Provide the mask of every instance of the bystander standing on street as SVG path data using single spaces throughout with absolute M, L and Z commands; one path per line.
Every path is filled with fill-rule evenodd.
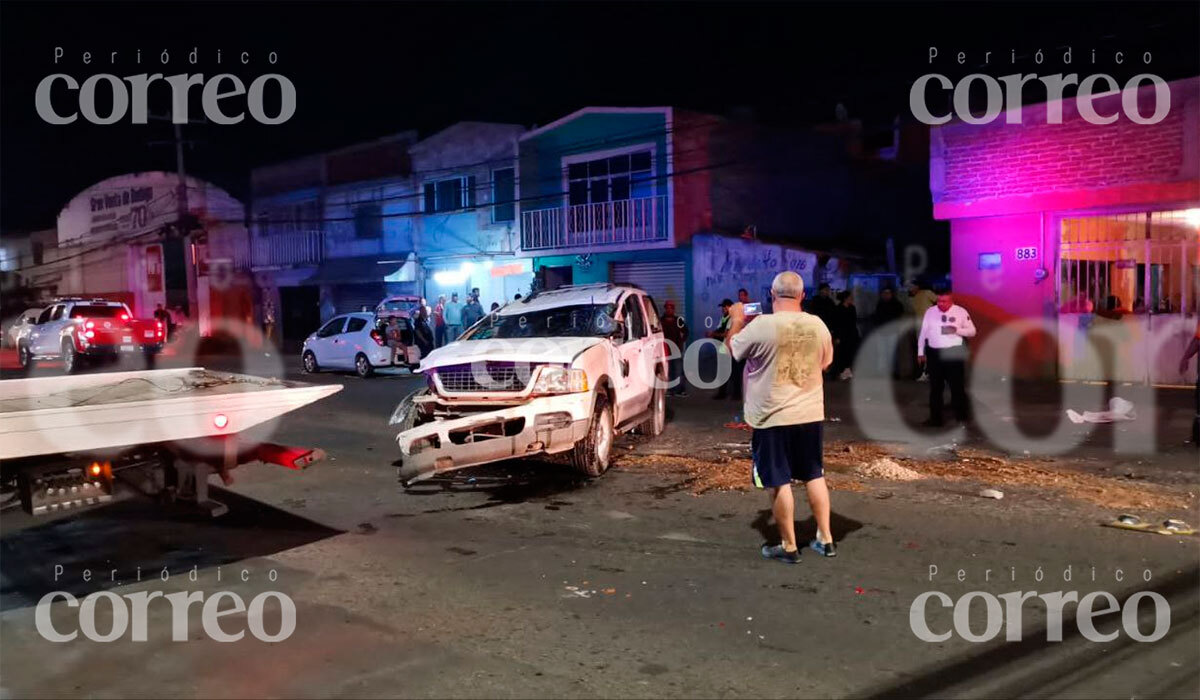
M 830 375 L 841 380 L 848 380 L 853 378 L 852 368 L 861 339 L 858 324 L 857 310 L 850 291 L 843 291 L 838 294 L 838 304 L 833 313 L 830 330 L 834 340 L 835 359 Z
M 1195 391 L 1195 414 L 1193 418 L 1191 438 L 1194 447 L 1200 449 L 1200 359 L 1197 359 L 1197 375 Z M 1198 320 L 1196 331 L 1185 351 L 1180 363 L 1179 374 L 1186 374 L 1187 366 L 1191 358 L 1200 354 L 1200 320 Z
M 462 317 L 463 305 L 459 302 L 457 293 L 453 293 L 450 300 L 445 306 L 444 311 L 444 315 L 446 327 L 446 336 L 447 342 L 454 342 L 461 335 L 462 329 Z
M 908 283 L 907 290 L 910 308 L 914 321 L 912 333 L 914 338 L 918 336 L 926 313 L 936 303 L 937 297 L 928 287 L 925 283 L 914 280 Z M 918 357 L 914 372 L 918 381 L 928 381 L 928 374 L 922 360 Z
M 268 346 L 274 342 L 274 334 L 276 322 L 276 317 L 274 304 L 272 300 L 266 299 L 263 304 L 263 329 L 264 341 Z
M 880 292 L 874 312 L 871 317 L 872 333 L 884 333 L 888 334 L 887 340 L 879 345 L 880 349 L 876 369 L 886 376 L 897 377 L 899 365 L 897 359 L 899 354 L 896 339 L 896 326 L 891 325 L 905 316 L 904 304 L 896 297 L 894 290 L 889 287 L 884 287 Z
M 833 318 L 836 307 L 836 301 L 834 300 L 831 286 L 827 283 L 821 283 L 818 287 L 817 295 L 808 303 L 807 313 L 815 315 L 825 324 L 827 328 L 831 328 L 833 324 Z
M 464 330 L 469 328 L 484 316 L 484 311 L 479 300 L 477 293 L 473 292 L 468 298 L 466 303 L 463 307 L 462 316 L 462 324 Z
M 804 482 L 818 531 L 808 547 L 824 556 L 837 555 L 830 527 L 830 499 L 823 472 L 823 433 L 824 411 L 823 372 L 833 361 L 832 338 L 826 325 L 813 315 L 802 312 L 803 282 L 799 275 L 788 270 L 775 276 L 771 289 L 774 311 L 747 324 L 741 303 L 730 308 L 731 325 L 726 342 L 732 355 L 747 362 L 745 420 L 752 428 L 752 480 L 756 487 L 770 489 L 772 511 L 781 537 L 779 545 L 764 544 L 761 549 L 762 556 L 789 564 L 801 560 L 795 532 L 792 480 Z
M 670 357 L 674 354 L 679 356 L 669 360 L 669 381 L 678 383 L 670 388 L 669 393 L 674 396 L 683 397 L 687 396 L 686 386 L 682 371 L 683 355 L 688 337 L 688 328 L 683 318 L 677 315 L 675 305 L 671 299 L 664 303 L 664 313 L 661 319 L 664 339 L 676 347 L 672 348 L 669 345 L 664 355 Z
M 917 352 L 919 363 L 928 368 L 930 387 L 930 415 L 924 425 L 935 427 L 943 426 L 944 391 L 948 383 L 950 388 L 952 405 L 959 423 L 969 422 L 971 415 L 969 399 L 965 391 L 967 350 L 964 339 L 975 336 L 976 330 L 967 310 L 954 304 L 952 294 L 948 291 L 944 291 L 936 296 L 936 304 L 925 312 L 918 337 Z
M 718 363 L 720 363 L 720 354 L 726 353 L 725 344 L 730 328 L 731 321 L 730 310 L 734 303 L 731 299 L 724 298 L 719 305 L 722 311 L 722 316 L 716 328 L 708 333 L 709 337 L 718 341 L 723 344 L 718 348 Z M 721 386 L 712 398 L 718 400 L 727 398 L 731 395 L 736 400 L 741 400 L 741 385 L 742 379 L 737 370 L 737 364 L 734 363 L 733 370 L 727 380 Z
M 422 358 L 426 357 L 434 349 L 434 334 L 429 324 L 429 316 L 425 305 L 421 305 L 414 323 L 414 340 L 420 351 Z
M 434 306 L 433 313 L 435 344 L 436 347 L 440 347 L 446 344 L 446 332 L 445 309 L 446 300 L 444 295 L 439 295 L 436 305 Z

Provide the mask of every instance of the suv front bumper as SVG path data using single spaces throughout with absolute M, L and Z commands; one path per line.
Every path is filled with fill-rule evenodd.
M 530 456 L 542 453 L 552 454 L 568 450 L 588 434 L 594 397 L 591 392 L 534 398 L 523 404 L 447 420 L 436 420 L 400 433 L 396 438 L 402 455 L 399 477 L 402 482 L 411 483 L 442 473 L 501 460 Z

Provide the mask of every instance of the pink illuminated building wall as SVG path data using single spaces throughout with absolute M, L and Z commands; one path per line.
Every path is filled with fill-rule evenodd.
M 1004 116 L 984 126 L 955 122 L 931 129 L 930 185 L 935 218 L 951 222 L 951 275 L 957 299 L 971 310 L 983 337 L 1001 323 L 1018 318 L 1056 318 L 1061 303 L 1056 282 L 1059 269 L 1059 230 L 1062 217 L 1200 208 L 1200 77 L 1169 83 L 1172 103 L 1165 119 L 1152 125 L 1135 124 L 1122 113 L 1119 93 L 1093 100 L 1098 114 L 1119 114 L 1117 122 L 1096 126 L 1082 119 L 1072 98 L 1061 102 L 1062 124 L 1047 124 L 1046 103 L 1024 107 L 1020 124 L 1008 124 Z M 1059 345 L 1045 338 L 1031 339 L 1019 349 L 1021 373 L 1045 377 L 1057 374 Z M 1144 84 L 1138 96 L 1141 115 L 1151 115 L 1154 110 L 1152 86 Z M 987 262 L 981 270 L 981 254 Z

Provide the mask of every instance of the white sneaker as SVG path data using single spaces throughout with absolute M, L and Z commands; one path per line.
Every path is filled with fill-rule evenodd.
M 850 368 L 846 368 L 839 376 L 839 380 L 846 381 L 853 379 L 853 373 Z
M 919 382 L 928 382 L 929 380 L 928 374 L 924 373 L 917 378 L 918 383 Z

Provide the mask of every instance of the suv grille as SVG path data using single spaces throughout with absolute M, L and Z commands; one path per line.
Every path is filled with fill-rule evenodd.
M 444 391 L 453 393 L 464 392 L 518 392 L 523 390 L 532 376 L 535 367 L 527 364 L 489 362 L 482 364 L 466 364 L 443 367 L 436 369 L 436 375 Z

